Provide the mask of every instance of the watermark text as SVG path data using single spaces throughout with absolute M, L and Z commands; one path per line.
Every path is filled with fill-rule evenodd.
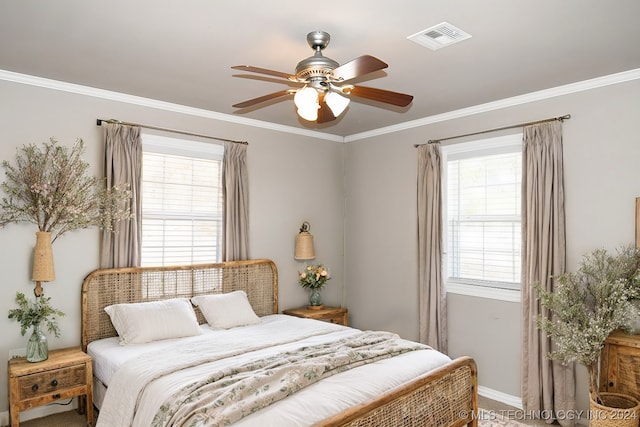
M 494 410 L 485 410 L 483 409 L 476 413 L 463 410 L 459 412 L 459 417 L 465 419 L 469 418 L 487 421 L 500 420 L 498 419 L 521 421 L 544 420 L 542 421 L 563 420 L 578 420 L 582 419 L 597 420 L 621 420 L 638 419 L 638 415 L 636 412 L 623 409 L 603 410 L 559 410 L 555 411 L 547 410 L 526 410 L 516 409 Z

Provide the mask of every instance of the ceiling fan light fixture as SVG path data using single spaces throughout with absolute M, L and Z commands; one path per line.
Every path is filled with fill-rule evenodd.
M 299 117 L 308 121 L 314 121 L 324 124 L 334 120 L 339 116 L 343 114 L 353 96 L 406 108 L 413 101 L 413 96 L 376 88 L 352 85 L 356 78 L 387 68 L 388 64 L 381 60 L 370 55 L 363 55 L 343 64 L 337 62 L 323 55 L 322 50 L 327 47 L 330 37 L 328 33 L 321 31 L 314 31 L 307 35 L 308 44 L 314 51 L 314 55 L 303 60 L 298 63 L 293 74 L 247 65 L 232 66 L 233 69 L 262 74 L 283 79 L 289 84 L 294 84 L 298 87 L 282 90 L 235 104 L 233 108 L 247 108 L 262 103 L 294 94 L 294 100 Z
M 316 121 L 318 117 L 318 109 L 316 108 L 310 107 L 312 108 L 298 108 L 297 111 L 298 115 L 303 119 L 309 121 Z
M 325 101 L 331 110 L 334 116 L 337 117 L 341 115 L 349 104 L 350 103 L 350 99 L 338 93 L 333 91 L 329 91 L 325 96 Z
M 317 120 L 318 114 L 318 110 L 320 107 L 318 100 L 319 96 L 317 90 L 308 86 L 307 86 L 296 92 L 294 98 L 294 102 L 297 108 L 298 115 L 305 120 L 309 121 L 313 121 Z

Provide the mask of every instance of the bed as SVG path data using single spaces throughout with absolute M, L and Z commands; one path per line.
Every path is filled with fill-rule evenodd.
M 278 313 L 278 277 L 276 265 L 271 260 L 250 260 L 201 265 L 108 269 L 96 270 L 86 277 L 82 286 L 82 348 L 94 358 L 94 401 L 99 412 L 98 425 L 180 425 L 196 412 L 207 419 L 224 404 L 219 391 L 213 390 L 228 382 L 228 374 L 233 373 L 233 396 L 245 388 L 253 406 L 241 402 L 224 408 L 230 415 L 220 425 L 232 422 L 239 427 L 304 425 L 323 426 L 477 426 L 477 373 L 474 361 L 469 357 L 451 359 L 441 353 L 385 332 L 359 330 L 316 320 L 298 318 Z M 199 330 L 184 337 L 138 337 L 131 332 L 136 317 L 126 317 L 125 330 L 112 309 L 169 304 L 185 305 L 189 300 Z M 179 329 L 180 322 L 163 316 L 140 314 L 151 325 L 166 322 L 169 326 L 152 330 Z M 294 377 L 300 384 L 274 387 L 274 378 Z M 353 366 L 344 361 L 355 354 L 360 358 Z M 321 365 L 322 376 L 310 371 Z M 217 425 L 206 421 L 201 425 Z M 145 333 L 151 333 L 145 324 Z

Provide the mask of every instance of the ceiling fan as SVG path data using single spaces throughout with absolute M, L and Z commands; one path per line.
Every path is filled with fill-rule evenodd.
M 280 78 L 299 84 L 300 88 L 282 90 L 232 105 L 236 108 L 246 108 L 270 100 L 289 95 L 294 95 L 294 102 L 297 108 L 298 115 L 305 120 L 321 123 L 332 121 L 344 111 L 350 102 L 349 97 L 355 96 L 398 106 L 405 107 L 412 102 L 413 96 L 401 93 L 380 89 L 350 84 L 349 81 L 366 74 L 387 68 L 388 64 L 370 55 L 364 55 L 341 65 L 332 59 L 322 55 L 322 50 L 328 46 L 330 39 L 330 35 L 323 31 L 315 31 L 307 34 L 307 41 L 310 47 L 315 51 L 314 55 L 299 62 L 296 67 L 294 75 L 282 72 L 247 65 L 231 66 L 232 69 L 269 75 Z

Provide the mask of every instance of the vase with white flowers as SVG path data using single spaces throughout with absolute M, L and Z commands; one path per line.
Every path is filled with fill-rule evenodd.
M 42 319 L 48 321 L 48 316 L 54 314 L 59 316 L 63 313 L 49 307 L 49 299 L 43 299 L 40 281 L 55 281 L 51 244 L 70 231 L 96 226 L 112 231 L 114 222 L 131 218 L 130 203 L 131 193 L 125 185 L 106 188 L 104 180 L 88 174 L 90 164 L 83 160 L 84 142 L 79 138 L 71 149 L 59 144 L 54 138 L 40 145 L 30 144 L 18 148 L 14 162 L 3 161 L 2 166 L 5 170 L 5 181 L 0 184 L 3 195 L 0 201 L 0 227 L 13 223 L 34 223 L 37 227 L 37 243 L 34 252 L 34 261 L 32 278 L 36 283 L 36 302 L 29 306 L 23 294 L 18 293 L 19 309 L 11 310 L 9 316 L 19 320 L 25 333 L 25 325 L 37 327 Z M 49 331 L 59 335 L 57 324 L 47 323 Z
M 604 408 L 615 407 L 615 411 L 629 411 L 615 415 L 631 419 L 631 425 L 637 426 L 639 402 L 630 397 L 600 392 L 598 377 L 600 370 L 600 356 L 607 337 L 616 329 L 628 329 L 631 322 L 638 314 L 638 308 L 634 301 L 640 296 L 640 252 L 631 246 L 619 248 L 617 255 L 609 254 L 605 249 L 598 249 L 584 256 L 576 272 L 562 274 L 554 278 L 554 287 L 551 291 L 543 289 L 539 283 L 534 285 L 542 307 L 550 312 L 550 317 L 542 315 L 538 318 L 538 327 L 551 338 L 553 351 L 547 357 L 566 363 L 577 362 L 586 367 L 589 375 L 589 395 L 591 403 L 591 426 L 610 424 L 600 424 Z M 621 426 L 627 424 L 615 424 Z
M 327 269 L 321 264 L 315 265 L 307 265 L 303 271 L 299 271 L 298 283 L 304 288 L 310 290 L 309 303 L 309 309 L 319 309 L 323 308 L 320 291 L 331 278 Z

